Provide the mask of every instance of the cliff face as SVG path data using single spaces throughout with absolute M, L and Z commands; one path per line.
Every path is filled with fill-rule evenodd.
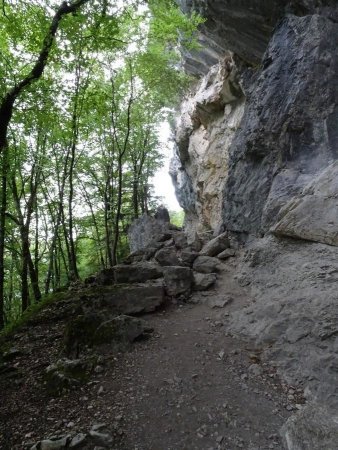
M 194 7 L 208 18 L 201 33 L 201 41 L 205 48 L 200 54 L 186 55 L 187 67 L 202 75 L 206 69 L 199 64 L 203 59 L 209 63 L 217 62 L 209 55 L 217 53 L 220 62 L 213 66 L 183 103 L 176 134 L 177 156 L 172 166 L 172 174 L 177 186 L 179 200 L 187 213 L 187 229 L 191 235 L 203 228 L 217 232 L 222 229 L 246 235 L 260 235 L 269 231 L 279 221 L 281 209 L 294 197 L 298 196 L 309 182 L 338 157 L 338 87 L 338 56 L 336 50 L 338 39 L 338 7 L 331 1 L 261 2 L 247 1 L 208 2 L 204 1 L 184 2 L 183 7 L 188 10 Z
M 309 405 L 286 424 L 283 433 L 286 447 L 290 450 L 337 449 L 336 431 L 338 400 L 338 319 L 337 311 L 338 203 L 338 1 L 313 0 L 283 1 L 228 0 L 218 1 L 187 0 L 181 2 L 184 10 L 197 10 L 207 18 L 200 35 L 202 50 L 198 53 L 185 55 L 186 69 L 198 77 L 199 81 L 183 102 L 176 130 L 177 149 L 171 169 L 179 200 L 186 213 L 186 230 L 191 240 L 199 233 L 208 230 L 217 234 L 227 231 L 232 245 L 240 248 L 236 264 L 237 281 L 251 296 L 252 302 L 240 308 L 230 318 L 229 330 L 247 336 L 277 368 L 281 376 L 298 387 L 304 388 Z
M 222 192 L 228 176 L 229 152 L 236 132 L 242 119 L 245 102 L 244 94 L 238 82 L 238 72 L 232 56 L 226 55 L 219 64 L 212 66 L 209 72 L 197 85 L 192 96 L 188 96 L 183 103 L 180 118 L 177 125 L 176 136 L 178 154 L 172 162 L 171 172 L 176 184 L 178 197 L 186 212 L 186 228 L 191 239 L 193 239 L 195 234 L 211 228 L 217 230 L 222 222 L 223 197 Z

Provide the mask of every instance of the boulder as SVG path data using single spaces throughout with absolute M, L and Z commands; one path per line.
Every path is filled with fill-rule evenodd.
M 193 270 L 200 273 L 208 274 L 217 272 L 219 270 L 220 264 L 219 260 L 217 258 L 206 256 L 199 256 L 195 261 L 193 265 Z
M 169 224 L 170 224 L 170 217 L 168 209 L 162 205 L 158 207 L 156 212 L 154 216 L 155 219 L 162 222 Z
M 108 268 L 100 271 L 95 278 L 91 277 L 87 278 L 85 282 L 87 284 L 91 284 L 96 283 L 100 285 L 106 286 L 107 285 L 112 285 L 115 283 L 114 272 L 114 268 Z
M 313 403 L 304 407 L 300 412 L 293 416 L 291 416 L 283 427 L 281 431 L 285 446 L 289 450 L 336 450 L 338 441 L 338 417 L 337 410 L 331 410 L 325 406 Z
M 163 235 L 168 233 L 169 229 L 167 221 L 157 220 L 156 218 L 144 215 L 133 222 L 129 228 L 128 233 L 130 248 L 131 252 L 144 249 L 148 247 L 152 241 L 158 241 Z
M 156 261 L 162 266 L 179 266 L 180 262 L 178 258 L 176 253 L 175 248 L 170 247 L 168 248 L 162 249 L 157 252 L 155 256 Z
M 187 267 L 177 266 L 170 267 L 164 267 L 164 279 L 166 291 L 169 296 L 176 297 L 183 296 L 187 297 L 190 295 L 193 281 L 192 273 L 191 269 Z
M 132 315 L 152 312 L 162 305 L 165 300 L 165 292 L 162 283 L 158 284 L 135 284 L 131 286 L 118 286 L 113 290 L 108 290 L 102 294 L 99 306 L 107 308 L 116 314 L 121 314 Z
M 188 245 L 187 238 L 184 232 L 177 232 L 173 234 L 174 243 L 177 249 L 183 249 L 187 247 Z
M 112 288 L 109 287 L 93 288 L 81 297 L 80 304 L 77 310 L 68 312 L 75 318 L 70 320 L 65 329 L 66 342 L 70 343 L 79 338 L 83 340 L 88 344 L 97 326 L 107 319 L 107 313 L 112 316 L 124 314 L 129 315 L 136 315 L 153 312 L 162 305 L 166 298 L 162 280 L 141 284 L 141 283 L 130 285 L 117 285 Z M 102 311 L 98 314 L 94 311 Z
M 145 254 L 145 250 L 143 249 L 139 249 L 141 250 L 137 250 L 131 253 L 123 260 L 123 264 L 130 264 L 140 262 L 147 259 Z
M 183 251 L 182 251 L 180 256 L 183 264 L 191 267 L 196 259 L 199 255 L 199 253 L 191 251 L 185 250 Z
M 109 343 L 115 343 L 121 351 L 136 340 L 149 337 L 153 330 L 144 320 L 124 315 L 122 315 L 104 322 L 98 327 L 93 336 L 93 343 L 97 345 Z
M 48 366 L 44 374 L 44 379 L 47 390 L 51 395 L 60 395 L 64 390 L 68 390 L 87 382 L 96 364 L 96 358 L 91 358 L 71 360 L 65 358 L 59 360 L 54 364 Z
M 64 351 L 67 356 L 73 356 L 77 357 L 80 350 L 86 345 L 92 345 L 92 340 L 95 332 L 97 328 L 104 320 L 103 316 L 99 314 L 92 312 L 88 312 L 86 313 L 80 314 L 72 319 L 68 322 L 65 328 L 64 335 Z
M 211 256 L 211 257 L 215 256 L 219 254 L 226 249 L 230 247 L 230 244 L 227 233 L 223 233 L 210 241 L 205 245 L 204 246 L 200 252 L 201 255 L 206 256 Z
M 193 288 L 195 291 L 203 291 L 207 290 L 215 284 L 217 280 L 217 276 L 215 273 L 205 274 L 201 273 L 197 273 L 195 272 L 193 276 L 194 277 L 194 281 Z
M 217 255 L 217 258 L 221 260 L 226 260 L 232 257 L 236 256 L 236 251 L 234 249 L 228 248 L 222 252 L 221 253 Z
M 129 265 L 118 265 L 113 268 L 114 272 L 114 278 L 116 283 L 141 283 L 146 281 L 155 279 L 159 278 L 163 276 L 161 268 L 155 264 L 148 262 L 142 262 Z

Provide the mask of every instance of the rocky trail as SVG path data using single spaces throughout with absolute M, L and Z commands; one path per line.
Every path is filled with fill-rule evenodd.
M 261 360 L 260 351 L 246 342 L 237 339 L 227 332 L 229 314 L 242 306 L 249 300 L 233 278 L 233 269 L 229 263 L 224 266 L 216 287 L 211 291 L 195 293 L 191 299 L 194 303 L 167 304 L 154 314 L 148 314 L 142 317 L 154 331 L 152 338 L 135 343 L 130 351 L 116 353 L 109 344 L 101 347 L 99 360 L 88 383 L 72 389 L 60 396 L 50 396 L 41 384 L 41 374 L 50 363 L 56 360 L 63 334 L 59 323 L 39 323 L 28 331 L 23 330 L 15 336 L 15 346 L 21 350 L 15 357 L 15 367 L 22 371 L 19 379 L 1 377 L 0 434 L 1 449 L 29 449 L 42 440 L 35 448 L 51 449 L 60 448 L 107 448 L 123 450 L 242 449 L 283 449 L 278 432 L 291 410 L 288 393 L 294 394 L 293 388 L 280 382 L 273 367 Z M 86 438 L 88 431 L 104 423 L 103 431 L 90 443 Z M 300 392 L 298 401 L 302 401 Z
M 334 325 L 335 284 L 327 282 L 336 276 L 336 249 L 320 244 L 300 245 L 298 241 L 269 237 L 253 243 L 249 249 L 243 248 L 225 233 L 189 243 L 181 230 L 155 218 L 143 217 L 135 224 L 134 235 L 140 242 L 133 242 L 136 248 L 123 263 L 100 272 L 58 294 L 39 311 L 29 316 L 24 324 L 0 341 L 0 448 L 6 450 L 112 449 L 117 450 L 228 450 L 241 449 L 337 450 L 336 383 L 336 329 Z M 321 311 L 314 323 L 318 292 L 322 293 Z M 313 260 L 313 245 L 321 257 Z

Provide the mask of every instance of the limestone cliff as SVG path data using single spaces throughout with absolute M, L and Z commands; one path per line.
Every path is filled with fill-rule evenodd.
M 207 19 L 200 33 L 201 51 L 185 55 L 186 69 L 199 79 L 183 102 L 176 130 L 177 147 L 171 170 L 179 201 L 186 212 L 186 231 L 192 241 L 197 233 L 210 230 L 215 234 L 227 232 L 232 245 L 240 248 L 236 266 L 238 283 L 250 293 L 252 302 L 237 310 L 230 320 L 230 330 L 248 337 L 277 368 L 280 375 L 296 386 L 304 388 L 309 404 L 283 428 L 285 447 L 290 450 L 337 450 L 336 430 L 338 399 L 338 317 L 337 313 L 338 195 L 338 2 L 328 0 L 263 1 L 249 0 L 185 0 L 181 2 L 184 11 L 197 10 Z
M 205 73 L 205 66 L 201 67 L 200 62 L 205 57 L 207 62 L 215 63 L 216 59 L 209 56 L 218 52 L 219 62 L 211 67 L 183 103 L 176 134 L 177 154 L 171 170 L 181 204 L 187 213 L 187 229 L 192 235 L 195 230 L 210 229 L 218 232 L 221 228 L 245 235 L 259 235 L 266 233 L 278 220 L 280 210 L 293 196 L 298 196 L 310 181 L 338 157 L 338 135 L 337 131 L 338 113 L 338 56 L 336 50 L 338 39 L 338 6 L 332 1 L 263 2 L 247 1 L 208 2 L 204 1 L 184 2 L 184 9 L 194 8 L 203 13 L 208 19 L 201 34 L 201 41 L 205 48 L 200 54 L 186 56 L 187 68 L 201 74 Z

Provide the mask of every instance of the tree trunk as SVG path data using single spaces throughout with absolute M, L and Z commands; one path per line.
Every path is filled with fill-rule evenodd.
M 3 148 L 2 158 L 2 162 L 1 169 L 2 167 L 1 182 L 1 194 L 0 217 L 0 331 L 4 326 L 4 283 L 5 269 L 4 265 L 5 247 L 6 218 L 7 198 L 7 184 L 8 148 L 6 144 Z
M 29 242 L 28 231 L 25 227 L 21 230 L 22 250 L 22 257 L 21 280 L 22 284 L 21 289 L 22 311 L 23 313 L 28 307 L 30 303 L 29 295 L 28 276 L 28 270 L 29 248 Z
M 40 301 L 42 296 L 41 291 L 39 285 L 39 280 L 38 273 L 32 259 L 30 251 L 28 253 L 28 264 L 29 274 L 33 291 L 35 301 L 38 302 Z M 29 246 L 28 249 L 29 251 Z

